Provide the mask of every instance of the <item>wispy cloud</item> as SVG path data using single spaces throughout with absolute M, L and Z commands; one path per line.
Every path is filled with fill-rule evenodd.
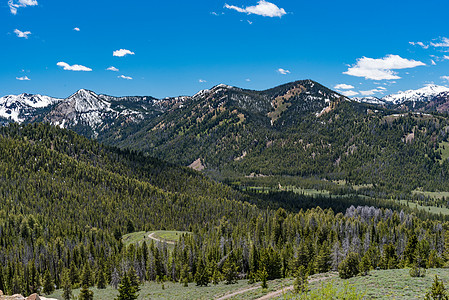
M 121 49 L 119 50 L 113 51 L 113 56 L 119 57 L 123 57 L 127 55 L 134 55 L 135 53 L 129 50 L 125 49 Z
M 21 76 L 23 77 L 16 77 L 17 80 L 22 81 L 28 81 L 32 79 L 30 79 L 26 76 Z
M 439 41 L 435 42 L 431 42 L 430 44 L 434 47 L 438 48 L 441 47 L 449 47 L 449 38 L 445 37 L 441 37 Z
M 449 76 L 441 76 L 440 78 L 448 82 L 449 82 Z
M 76 64 L 74 65 L 70 65 L 64 62 L 58 62 L 56 66 L 63 67 L 64 70 L 73 71 L 92 71 L 92 69 L 85 66 Z
M 366 79 L 377 80 L 392 80 L 401 78 L 393 70 L 412 68 L 425 65 L 426 64 L 420 61 L 410 60 L 403 58 L 398 55 L 393 55 L 389 54 L 383 58 L 376 59 L 365 57 L 357 59 L 357 63 L 353 66 L 349 67 L 347 71 L 342 73 L 352 76 L 363 77 Z
M 431 62 L 431 66 L 432 64 L 433 66 L 437 64 L 436 63 L 432 58 Z
M 279 73 L 283 75 L 286 75 L 291 73 L 289 70 L 281 68 L 280 68 L 276 71 Z
M 111 66 L 106 69 L 107 70 L 117 72 L 119 71 L 119 69 L 113 66 Z
M 17 29 L 15 29 L 14 32 L 18 37 L 27 39 L 28 37 L 28 35 L 32 34 L 30 33 L 32 32 L 28 31 L 23 32 Z
M 76 27 L 72 30 L 79 32 L 80 30 L 80 28 Z
M 133 78 L 129 76 L 121 75 L 117 77 L 119 78 L 128 80 L 132 80 Z
M 345 90 L 354 89 L 354 86 L 346 84 L 336 84 L 338 85 L 334 86 L 334 89 L 341 90 Z
M 409 44 L 415 46 L 419 46 L 423 48 L 424 49 L 428 49 L 429 47 L 429 45 L 427 45 L 422 42 L 409 42 Z
M 199 79 L 199 81 L 198 79 L 199 83 L 206 83 L 207 81 L 203 79 Z
M 280 8 L 276 5 L 272 3 L 268 2 L 264 0 L 260 0 L 257 5 L 253 6 L 248 6 L 245 8 L 243 8 L 232 5 L 225 4 L 224 7 L 228 9 L 234 10 L 241 13 L 254 14 L 267 17 L 281 17 L 286 14 L 286 11 L 282 8 Z
M 38 3 L 36 0 L 9 0 L 8 3 L 8 5 L 12 14 L 16 15 L 17 13 L 17 9 L 21 7 L 31 6 L 35 6 L 39 4 Z
M 252 80 L 248 78 L 246 79 L 245 80 L 245 81 L 250 82 Z
M 355 96 L 359 94 L 358 92 L 351 90 L 346 90 L 348 91 L 343 91 L 340 93 L 347 97 L 351 97 Z

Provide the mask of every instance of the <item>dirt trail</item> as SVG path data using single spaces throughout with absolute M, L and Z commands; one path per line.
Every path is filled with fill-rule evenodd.
M 215 300 L 223 300 L 231 298 L 237 295 L 245 293 L 256 289 L 260 288 L 260 286 L 255 286 L 257 287 L 253 287 L 239 290 L 229 294 L 227 294 L 218 298 L 215 298 Z
M 279 290 L 275 291 L 267 294 L 259 298 L 256 299 L 258 300 L 267 300 L 281 295 L 288 291 L 293 290 L 294 286 L 292 285 Z M 309 283 L 316 282 L 328 279 L 333 277 L 336 275 L 332 275 L 330 276 L 314 278 L 309 280 Z
M 176 243 L 172 241 L 162 240 L 156 237 L 154 237 L 155 232 L 152 233 L 148 235 L 149 238 L 159 242 L 164 243 L 164 242 L 168 244 L 174 245 Z

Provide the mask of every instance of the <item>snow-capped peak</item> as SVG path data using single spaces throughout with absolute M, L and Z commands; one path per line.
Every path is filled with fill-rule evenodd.
M 74 108 L 76 112 L 83 112 L 96 111 L 108 108 L 110 105 L 110 103 L 106 101 L 93 92 L 89 90 L 83 89 L 77 90 L 77 92 L 66 99 L 66 102 L 70 103 Z
M 62 99 L 54 98 L 47 96 L 40 95 L 36 94 L 37 95 L 23 93 L 19 95 L 8 95 L 0 98 L 0 117 L 9 119 L 10 118 L 16 122 L 20 123 L 24 122 L 30 110 L 47 107 L 56 103 L 62 101 Z
M 422 88 L 415 90 L 409 90 L 395 94 L 389 95 L 382 98 L 381 100 L 395 104 L 401 104 L 408 101 L 415 102 L 417 101 L 424 102 L 430 101 L 435 96 L 443 92 L 449 92 L 449 88 L 432 84 L 428 84 Z

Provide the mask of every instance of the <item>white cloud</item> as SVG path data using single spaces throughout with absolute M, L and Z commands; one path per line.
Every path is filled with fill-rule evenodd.
M 17 13 L 17 8 L 29 6 L 34 6 L 38 5 L 38 2 L 35 0 L 9 0 L 8 3 L 8 5 L 12 14 L 16 15 Z
M 442 79 L 449 82 L 449 76 L 441 76 L 441 80 Z
M 84 66 L 75 64 L 76 65 L 70 65 L 64 62 L 59 62 L 58 61 L 57 66 L 63 67 L 64 70 L 75 71 L 92 71 L 92 69 Z
M 252 23 L 253 25 L 253 22 L 249 20 L 246 21 L 251 25 Z
M 280 68 L 276 71 L 279 73 L 283 75 L 286 75 L 291 73 L 290 71 L 282 68 Z
M 116 68 L 117 67 L 111 66 L 106 69 L 107 70 L 117 72 L 120 70 Z
M 125 49 L 121 49 L 119 50 L 113 51 L 113 56 L 120 57 L 122 57 L 128 55 L 134 55 L 135 53 L 129 50 Z
M 79 32 L 80 30 L 80 28 L 76 27 L 72 30 Z
M 26 76 L 21 76 L 23 77 L 16 77 L 17 80 L 22 81 L 28 81 L 32 79 L 30 79 Z
M 252 80 L 248 78 L 246 79 L 245 80 L 245 81 L 250 82 Z
M 380 80 L 388 80 L 398 79 L 402 78 L 396 75 L 398 74 L 392 70 L 412 68 L 425 65 L 423 62 L 412 60 L 405 59 L 397 55 L 391 55 L 391 54 L 384 57 L 385 58 L 376 59 L 364 57 L 357 59 L 357 63 L 349 68 L 346 72 L 343 72 L 343 74 L 359 77 L 364 77 L 365 79 Z
M 432 42 L 431 43 L 432 46 L 435 47 L 449 47 L 449 38 L 445 37 L 442 37 L 440 41 L 436 43 Z
M 286 14 L 286 11 L 282 8 L 280 8 L 276 5 L 272 3 L 268 2 L 264 0 L 260 0 L 257 5 L 253 6 L 249 6 L 245 8 L 243 8 L 232 5 L 225 4 L 224 7 L 228 9 L 234 10 L 241 13 L 254 14 L 267 17 L 281 17 Z
M 436 65 L 436 62 L 433 60 L 431 60 L 431 64 L 434 65 Z
M 409 42 L 409 44 L 416 46 L 420 46 L 424 49 L 428 49 L 429 47 L 429 45 L 427 45 L 422 42 Z
M 28 37 L 28 35 L 32 34 L 30 33 L 32 32 L 28 31 L 23 32 L 17 29 L 15 29 L 14 32 L 18 37 L 27 39 Z
M 351 97 L 359 94 L 358 92 L 350 90 L 346 90 L 348 91 L 344 91 L 340 93 L 347 97 Z
M 443 58 L 443 60 L 449 60 L 449 56 L 448 55 L 444 55 Z
M 205 83 L 208 81 L 201 79 L 199 79 L 199 83 Z
M 120 78 L 128 80 L 132 80 L 133 78 L 129 76 L 121 75 L 117 77 Z
M 377 89 L 373 89 L 364 91 L 360 91 L 360 94 L 364 96 L 371 96 L 377 93 L 383 93 L 386 89 L 382 87 L 378 87 Z
M 334 89 L 343 90 L 354 89 L 354 86 L 345 84 L 336 84 L 338 85 L 334 86 Z

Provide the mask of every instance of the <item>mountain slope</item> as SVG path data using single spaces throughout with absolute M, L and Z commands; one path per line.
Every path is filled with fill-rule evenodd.
M 8 119 L 18 123 L 29 122 L 34 120 L 39 115 L 44 113 L 46 108 L 58 103 L 63 100 L 46 96 L 26 94 L 25 93 L 18 95 L 11 95 L 5 96 L 0 98 L 0 118 Z
M 363 103 L 378 105 L 392 109 L 410 111 L 433 112 L 445 113 L 449 112 L 449 87 L 433 85 L 429 84 L 419 89 L 406 91 L 395 94 L 388 95 L 380 99 L 375 97 L 358 97 L 352 98 L 352 100 Z
M 122 147 L 129 147 L 144 151 L 151 155 L 173 162 L 188 165 L 195 163 L 210 170 L 216 169 L 257 152 L 278 135 L 282 131 L 287 131 L 310 119 L 313 122 L 317 122 L 320 116 L 330 112 L 339 102 L 347 100 L 338 94 L 311 80 L 304 80 L 291 83 L 263 91 L 252 91 L 224 85 L 219 85 L 209 90 L 205 90 L 198 93 L 184 102 L 182 107 L 170 111 L 151 121 L 139 131 L 122 140 L 115 140 L 116 144 Z M 114 142 L 108 139 L 108 143 Z
M 97 138 L 104 134 L 108 134 L 107 131 L 117 131 L 121 127 L 126 127 L 135 125 L 148 118 L 158 114 L 162 109 L 155 105 L 156 99 L 149 97 L 113 97 L 105 95 L 98 95 L 91 91 L 81 89 L 60 103 L 51 111 L 45 116 L 44 121 L 63 127 L 72 129 L 86 136 Z

